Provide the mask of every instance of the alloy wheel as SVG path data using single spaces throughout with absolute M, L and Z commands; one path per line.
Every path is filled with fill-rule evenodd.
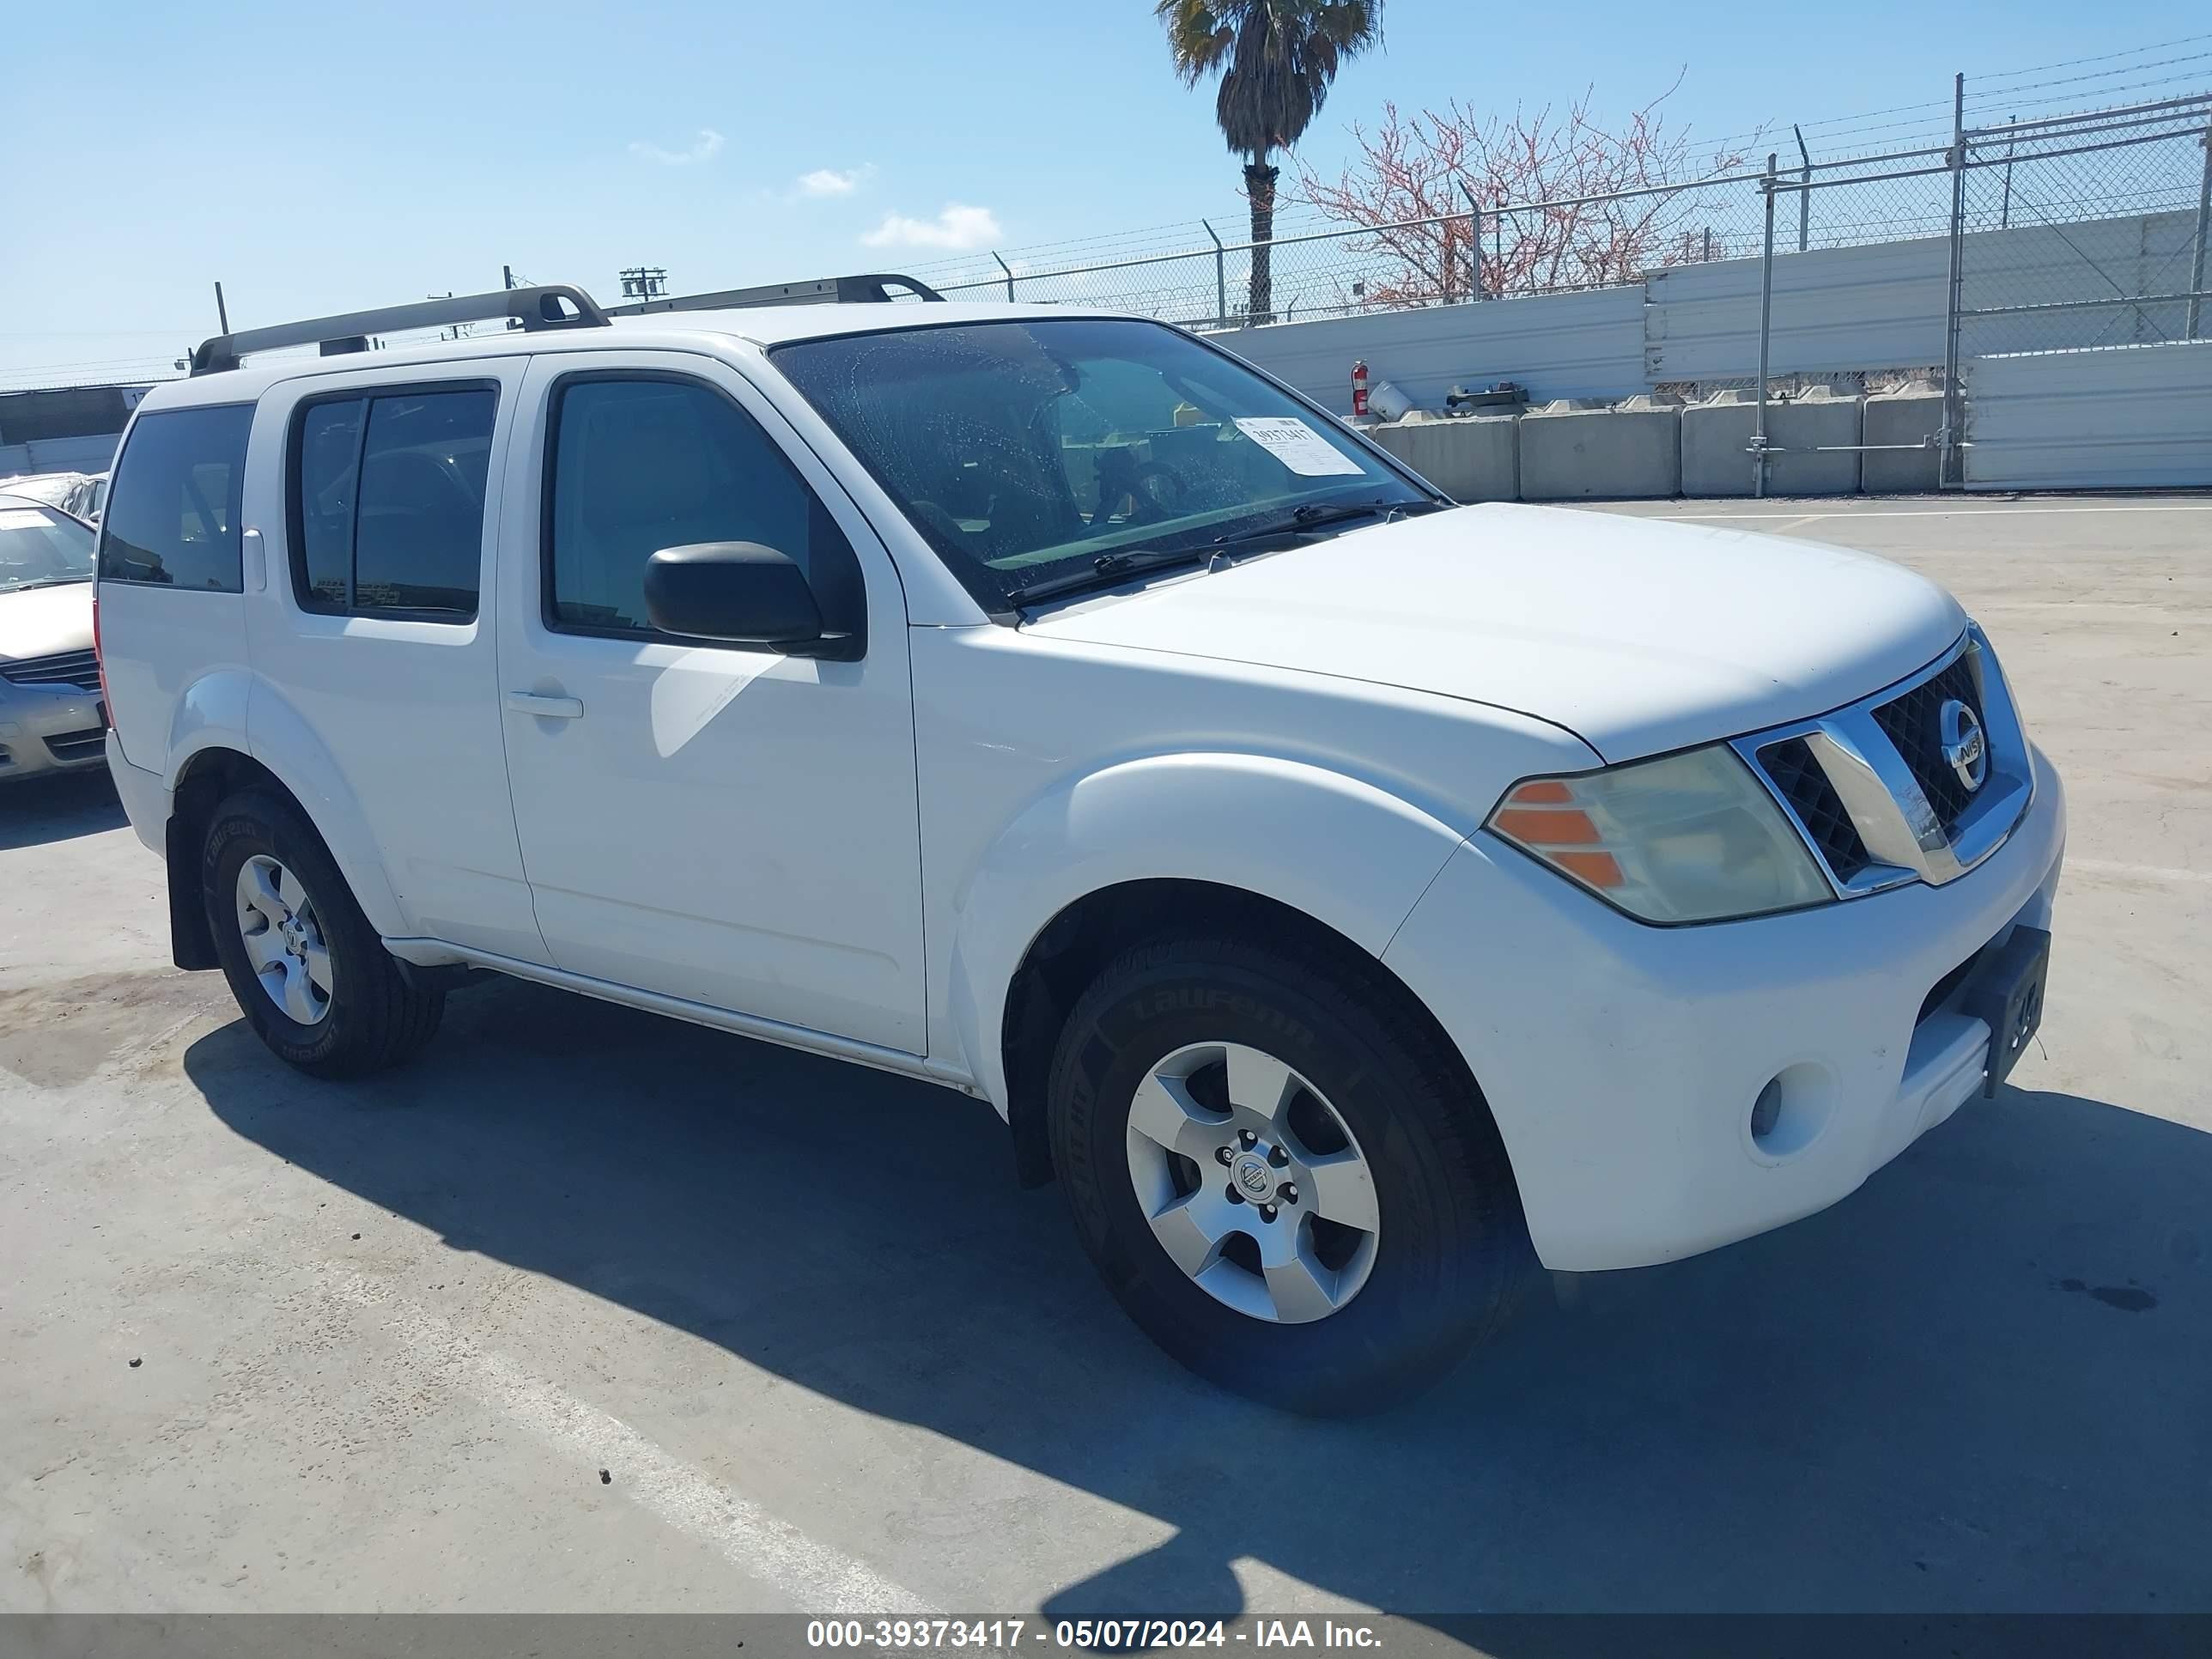
M 236 883 L 237 922 L 249 964 L 270 1000 L 292 1020 L 303 1026 L 317 1025 L 329 1015 L 334 978 L 330 950 L 313 901 L 297 876 L 272 856 L 251 855 L 240 868 Z
M 1132 1102 L 1127 1140 L 1129 1171 L 1138 1200 L 1162 1249 L 1194 1283 L 1227 1306 L 1267 1323 L 1305 1323 L 1328 1317 L 1356 1296 L 1372 1272 L 1379 1236 L 1379 1208 L 1370 1166 L 1349 1127 L 1323 1094 L 1283 1061 L 1249 1044 L 1206 1042 L 1181 1047 L 1150 1066 Z

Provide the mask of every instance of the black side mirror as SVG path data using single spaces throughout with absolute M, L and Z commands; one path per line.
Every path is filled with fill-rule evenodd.
M 817 599 L 801 569 L 787 555 L 763 544 L 744 542 L 717 542 L 666 548 L 654 553 L 647 562 L 643 586 L 648 616 L 654 627 L 666 633 L 697 638 L 787 647 L 817 645 L 829 640 Z

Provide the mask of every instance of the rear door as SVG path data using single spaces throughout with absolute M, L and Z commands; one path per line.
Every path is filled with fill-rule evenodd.
M 325 753 L 353 800 L 337 806 L 364 819 L 414 933 L 534 963 L 546 961 L 517 846 L 500 727 L 493 562 L 501 527 L 498 478 L 527 362 L 516 356 L 349 374 L 343 387 L 321 376 L 281 383 L 265 393 L 248 471 L 245 519 L 265 542 L 265 560 L 248 560 L 246 615 L 257 688 L 248 721 L 257 751 Z
M 903 596 L 887 553 L 835 480 L 745 378 L 721 361 L 679 352 L 592 352 L 535 358 L 509 466 L 510 532 L 500 618 L 507 761 L 525 862 L 546 942 L 559 967 L 586 975 L 917 1054 L 924 1049 L 921 907 L 912 708 Z M 644 616 L 644 563 L 660 547 L 731 539 L 767 544 L 799 561 L 832 627 L 866 632 L 860 660 L 832 661 L 661 635 Z

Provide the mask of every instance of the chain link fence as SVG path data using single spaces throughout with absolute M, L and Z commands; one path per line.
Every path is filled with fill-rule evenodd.
M 2039 261 L 2057 283 L 2068 270 L 2096 289 L 2053 297 L 2087 302 L 2151 293 L 2145 276 L 2178 258 L 2173 290 L 2199 289 L 2188 246 L 2203 171 L 2205 94 L 2188 94 L 2139 105 L 1972 125 L 2002 93 L 1969 96 L 1963 77 L 1955 82 L 1949 132 L 1932 132 L 1927 115 L 1891 124 L 1900 142 L 1854 154 L 1822 155 L 1794 129 L 1777 134 L 1773 180 L 1754 165 L 1717 178 L 1549 202 L 1466 200 L 1464 211 L 1382 224 L 1350 225 L 1286 210 L 1271 241 L 1257 245 L 1206 220 L 1015 252 L 992 252 L 921 268 L 916 273 L 948 296 L 1098 306 L 1211 330 L 1636 284 L 1660 270 L 1764 255 L 1764 193 L 1778 191 L 1775 247 L 1783 254 L 2045 226 L 2052 252 L 2017 257 Z M 2139 272 L 2119 259 L 2111 235 L 2068 238 L 2065 225 L 2173 214 L 2172 237 L 2141 251 L 2150 264 Z M 1970 350 L 2033 349 L 2035 330 L 1983 325 L 1976 295 L 2005 291 L 2024 271 L 1970 272 L 1962 304 L 1976 321 Z M 2114 307 L 2098 335 L 2111 340 L 2179 337 L 2187 328 L 2160 308 Z M 2084 343 L 2073 323 L 2039 325 L 2049 344 Z M 1253 312 L 1255 259 L 1267 268 L 1265 309 Z
M 2212 96 L 2200 96 L 2090 116 L 2069 116 L 1964 133 L 1960 197 L 1961 254 L 1956 312 L 1959 356 L 2157 343 L 2206 337 L 2206 217 L 2212 206 Z M 2012 233 L 1998 239 L 1973 234 L 1992 228 Z
M 1941 389 L 1939 481 L 1960 481 L 1960 363 L 1965 358 L 2163 343 L 2205 337 L 2207 242 L 2212 232 L 2212 92 L 1978 128 L 1968 126 L 1963 76 L 1955 82 L 1952 143 L 1827 164 L 1803 163 L 1792 177 L 1771 154 L 1759 186 L 1765 199 L 1753 452 L 1763 494 L 1767 458 L 1790 453 L 1771 442 L 1768 415 L 1778 338 L 1796 349 L 1795 374 L 1807 368 L 1802 336 L 1817 338 L 1818 323 L 1789 313 L 1832 299 L 1831 290 L 1792 289 L 1790 221 L 1796 219 L 1797 248 L 1811 247 L 1811 224 L 1850 228 L 1877 212 L 1887 226 L 1936 221 L 1946 264 L 1942 366 L 1924 372 Z M 1880 295 L 1884 283 L 1921 286 L 1931 270 L 1919 254 L 1939 245 L 1923 234 L 1887 270 L 1870 265 L 1856 275 L 1862 294 Z M 1926 205 L 1936 191 L 1943 199 L 1940 219 Z M 1863 352 L 1868 331 L 1853 337 Z

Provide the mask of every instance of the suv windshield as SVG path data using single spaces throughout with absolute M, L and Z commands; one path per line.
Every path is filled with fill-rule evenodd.
M 0 592 L 57 583 L 88 580 L 93 576 L 94 532 L 84 525 L 62 513 L 27 500 L 0 498 Z
M 1344 505 L 1407 506 L 1431 500 L 1324 417 L 1224 355 L 1166 326 L 1139 320 L 1065 319 L 942 325 L 795 343 L 773 349 L 771 357 L 987 609 L 1065 571 L 1136 568 L 1100 559 L 1145 551 L 1200 553 L 1243 532 L 1297 518 L 1298 509 Z M 1336 518 L 1307 512 L 1310 524 Z

